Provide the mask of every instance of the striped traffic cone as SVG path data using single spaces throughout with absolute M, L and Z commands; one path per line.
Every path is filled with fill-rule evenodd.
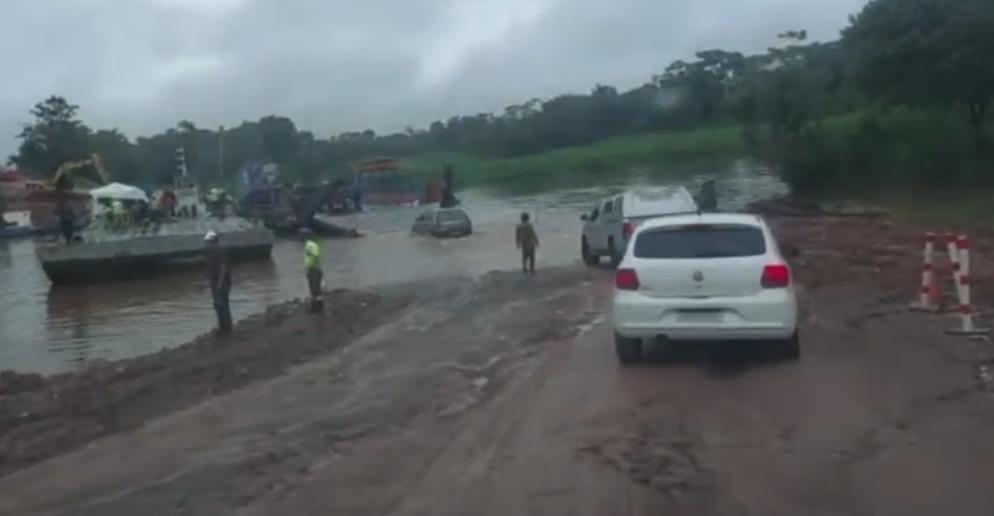
M 922 267 L 922 277 L 919 292 L 919 299 L 911 305 L 911 309 L 916 311 L 935 312 L 939 311 L 942 303 L 941 296 L 941 292 L 937 285 L 935 272 L 934 255 L 936 236 L 934 233 L 926 233 L 924 241 L 924 253 Z
M 961 335 L 968 336 L 989 334 L 991 330 L 987 328 L 979 328 L 975 326 L 975 311 L 971 303 L 971 288 L 973 281 L 970 272 L 970 244 L 967 235 L 961 235 L 957 239 L 955 244 L 959 253 L 956 280 L 959 302 L 958 316 L 960 317 L 960 327 L 948 330 L 947 333 L 954 335 Z

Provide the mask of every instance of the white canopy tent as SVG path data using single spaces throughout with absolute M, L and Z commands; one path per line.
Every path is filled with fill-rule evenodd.
M 98 201 L 103 199 L 129 201 L 137 201 L 150 202 L 144 191 L 136 187 L 116 182 L 91 190 L 90 194 L 93 199 Z

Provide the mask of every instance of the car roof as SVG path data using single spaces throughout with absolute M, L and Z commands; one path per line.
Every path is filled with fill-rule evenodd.
M 703 213 L 701 214 L 677 215 L 657 218 L 648 220 L 639 227 L 639 232 L 657 228 L 701 224 L 725 224 L 744 225 L 751 226 L 763 229 L 766 225 L 762 218 L 756 215 L 751 214 L 733 213 Z
M 626 216 L 635 217 L 665 213 L 683 213 L 696 211 L 698 207 L 693 196 L 685 187 L 679 186 L 669 187 L 641 188 L 627 191 L 623 195 L 623 209 Z

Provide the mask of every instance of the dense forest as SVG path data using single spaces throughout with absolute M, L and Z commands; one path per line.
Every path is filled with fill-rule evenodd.
M 510 158 L 632 134 L 739 126 L 746 149 L 777 164 L 785 179 L 798 191 L 886 181 L 924 182 L 955 179 L 980 183 L 994 178 L 986 169 L 991 162 L 987 126 L 994 85 L 994 40 L 987 32 L 994 27 L 994 2 L 987 0 L 874 0 L 853 16 L 838 41 L 810 43 L 803 29 L 780 33 L 780 45 L 756 56 L 721 50 L 702 51 L 691 60 L 674 62 L 644 84 L 627 92 L 599 84 L 588 94 L 563 95 L 546 100 L 532 99 L 506 108 L 502 113 L 483 113 L 433 122 L 428 127 L 383 135 L 367 130 L 320 138 L 278 115 L 223 130 L 223 134 L 183 121 L 163 133 L 131 140 L 115 129 L 91 129 L 77 117 L 77 107 L 57 95 L 44 100 L 31 111 L 34 120 L 23 128 L 19 152 L 10 161 L 39 176 L 48 176 L 60 163 L 99 152 L 117 180 L 151 186 L 170 182 L 176 168 L 176 150 L 183 147 L 190 172 L 206 183 L 223 182 L 248 160 L 274 160 L 291 180 L 310 181 L 345 172 L 352 161 L 373 156 L 403 157 L 438 151 L 458 152 L 486 158 Z

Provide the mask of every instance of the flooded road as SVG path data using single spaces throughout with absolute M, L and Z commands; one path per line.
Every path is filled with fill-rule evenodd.
M 735 209 L 750 201 L 783 193 L 783 185 L 755 162 L 741 160 L 715 168 L 710 165 L 679 174 L 631 174 L 614 176 L 595 187 L 575 187 L 534 195 L 512 196 L 486 191 L 460 192 L 464 208 L 474 221 L 475 235 L 466 239 L 446 241 L 410 237 L 409 227 L 419 210 L 409 209 L 376 211 L 338 218 L 338 223 L 357 227 L 369 236 L 360 240 L 325 240 L 322 255 L 326 288 L 358 288 L 457 275 L 474 276 L 493 270 L 509 270 L 518 267 L 518 257 L 513 244 L 513 228 L 521 211 L 532 212 L 542 244 L 538 266 L 565 265 L 579 261 L 579 214 L 589 210 L 597 199 L 638 184 L 684 184 L 694 189 L 706 178 L 718 178 L 722 208 Z M 10 242 L 0 242 L 0 369 L 52 373 L 74 369 L 91 360 L 110 360 L 148 353 L 183 343 L 213 327 L 214 323 L 205 278 L 199 270 L 179 272 L 147 281 L 52 288 L 36 260 L 33 240 Z M 261 311 L 273 303 L 305 295 L 306 290 L 300 242 L 282 240 L 274 246 L 271 262 L 236 265 L 231 307 L 237 320 Z
M 771 221 L 788 241 L 816 235 L 820 259 L 795 262 L 798 278 L 833 277 L 830 283 L 799 282 L 803 355 L 799 360 L 770 360 L 765 342 L 648 346 L 646 363 L 620 367 L 613 351 L 610 306 L 613 282 L 610 270 L 576 265 L 544 269 L 534 278 L 510 269 L 471 279 L 454 277 L 376 289 L 380 294 L 332 294 L 325 312 L 352 316 L 314 317 L 295 304 L 275 323 L 259 317 L 237 326 L 232 340 L 203 339 L 191 345 L 57 379 L 35 389 L 0 398 L 0 516 L 279 515 L 422 516 L 426 515 L 659 516 L 932 515 L 987 516 L 993 515 L 994 402 L 972 375 L 978 352 L 989 353 L 989 343 L 948 337 L 944 318 L 908 311 L 904 294 L 881 285 L 879 269 L 861 268 L 853 240 L 827 237 L 812 220 Z M 869 239 L 880 235 L 883 224 L 835 220 L 832 226 Z M 917 263 L 917 238 L 906 239 L 902 266 Z

